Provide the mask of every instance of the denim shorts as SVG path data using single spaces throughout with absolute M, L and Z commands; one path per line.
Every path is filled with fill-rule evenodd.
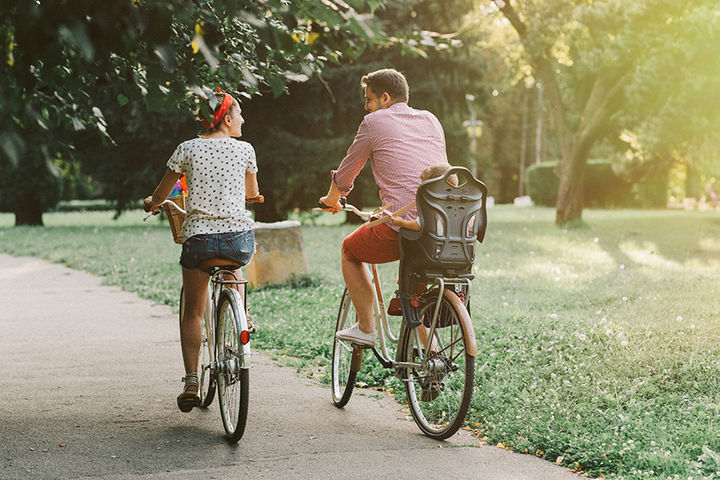
M 219 258 L 232 260 L 244 266 L 249 262 L 254 252 L 255 240 L 253 229 L 247 231 L 239 232 L 195 235 L 189 238 L 183 243 L 180 264 L 184 269 L 197 269 L 201 262 L 213 258 Z

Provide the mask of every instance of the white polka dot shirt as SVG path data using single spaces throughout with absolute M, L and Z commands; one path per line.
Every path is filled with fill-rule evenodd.
M 183 224 L 181 234 L 183 242 L 194 235 L 202 234 L 225 233 L 247 231 L 253 228 L 254 222 L 245 207 L 245 173 L 257 173 L 255 151 L 249 143 L 231 138 L 197 138 L 181 143 L 167 162 L 167 167 L 174 172 L 186 174 L 188 193 L 186 208 L 188 214 Z

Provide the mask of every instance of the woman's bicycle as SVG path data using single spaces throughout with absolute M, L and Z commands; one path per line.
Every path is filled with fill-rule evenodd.
M 221 415 L 227 439 L 233 443 L 239 441 L 244 432 L 247 419 L 249 392 L 249 370 L 252 365 L 250 360 L 251 354 L 249 340 L 252 328 L 248 323 L 246 299 L 246 281 L 238 278 L 235 272 L 241 265 L 226 259 L 210 259 L 200 264 L 199 268 L 211 275 L 205 311 L 201 323 L 202 327 L 201 344 L 198 369 L 198 392 L 201 408 L 210 406 L 217 391 Z M 183 215 L 187 213 L 171 200 L 165 200 L 160 208 L 172 208 Z M 179 319 L 181 324 L 185 309 L 185 290 L 181 288 L 179 312 Z M 262 196 L 246 200 L 251 203 L 262 203 Z
M 440 264 L 440 268 L 414 268 L 413 260 L 407 258 L 411 248 L 402 244 L 409 239 L 401 238 L 400 287 L 390 305 L 389 311 L 403 318 L 395 333 L 389 321 L 385 306 L 377 265 L 369 265 L 375 292 L 373 314 L 378 342 L 371 350 L 383 367 L 395 370 L 395 375 L 404 383 L 407 403 L 416 423 L 426 436 L 443 440 L 454 434 L 464 422 L 472 397 L 477 349 L 469 310 L 471 274 L 464 268 L 446 268 L 449 264 Z M 352 394 L 366 347 L 334 338 L 331 370 L 333 403 L 338 407 L 346 405 Z M 475 238 L 482 240 L 479 228 L 484 232 L 485 194 L 479 201 L 465 201 L 462 210 L 464 243 L 475 242 Z M 343 330 L 356 322 L 356 313 L 346 288 L 340 304 L 335 331 Z M 345 202 L 343 210 L 369 219 L 374 212 L 364 212 Z M 450 234 L 448 226 L 452 219 L 446 216 L 443 229 L 446 237 Z M 470 226 L 468 218 L 476 218 Z M 390 351 L 396 345 L 394 357 Z M 474 212 L 470 204 L 478 206 Z M 437 241 L 442 236 L 432 235 Z

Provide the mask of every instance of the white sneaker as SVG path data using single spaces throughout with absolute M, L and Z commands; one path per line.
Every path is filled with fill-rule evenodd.
M 352 327 L 342 330 L 336 332 L 335 337 L 342 340 L 361 345 L 371 347 L 375 345 L 376 335 L 374 332 L 370 333 L 366 333 L 360 330 L 358 323 L 355 323 Z

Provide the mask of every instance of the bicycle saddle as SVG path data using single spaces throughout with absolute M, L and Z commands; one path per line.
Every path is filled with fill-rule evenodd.
M 211 258 L 203 261 L 198 265 L 198 269 L 209 272 L 215 269 L 228 270 L 235 270 L 243 266 L 243 265 L 239 263 L 232 260 L 219 258 Z

